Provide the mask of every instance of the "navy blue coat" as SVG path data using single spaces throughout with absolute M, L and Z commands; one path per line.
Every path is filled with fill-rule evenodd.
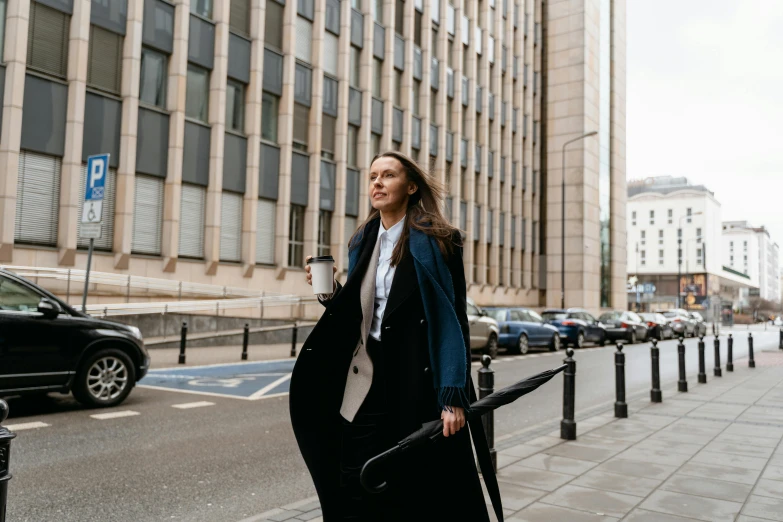
M 341 417 L 339 413 L 349 364 L 360 333 L 361 314 L 359 291 L 378 234 L 379 219 L 368 224 L 360 249 L 361 254 L 356 267 L 344 286 L 338 290 L 305 343 L 294 368 L 290 386 L 290 412 L 295 435 L 319 496 L 325 522 L 341 519 L 338 494 Z M 389 520 L 413 521 L 450 520 L 485 522 L 489 519 L 480 484 L 467 425 L 456 434 L 422 449 L 408 452 L 389 473 L 391 487 L 382 494 L 391 514 Z M 412 257 L 408 253 L 396 269 L 381 327 L 385 374 L 399 376 L 394 380 L 388 380 L 386 393 L 390 419 L 389 434 L 393 441 L 400 440 L 419 428 L 423 422 L 440 418 L 429 360 L 426 321 Z M 464 336 L 470 338 L 466 310 L 466 286 L 460 246 L 447 261 L 454 284 L 458 317 Z

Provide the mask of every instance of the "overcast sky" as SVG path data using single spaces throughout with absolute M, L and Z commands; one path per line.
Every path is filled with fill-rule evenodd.
M 714 192 L 721 205 L 723 220 L 747 219 L 757 226 L 766 225 L 773 239 L 783 248 L 783 0 L 627 0 L 627 177 L 633 179 L 662 175 L 685 175 L 693 183 L 702 183 Z

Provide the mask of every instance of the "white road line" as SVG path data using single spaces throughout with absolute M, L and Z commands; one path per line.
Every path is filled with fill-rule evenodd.
M 201 391 L 185 389 L 170 388 L 161 386 L 157 386 L 142 384 L 135 385 L 138 387 L 157 390 L 172 392 L 201 395 L 207 396 L 229 398 L 243 400 L 249 400 L 249 398 L 242 396 Z
M 263 388 L 252 394 L 249 398 L 250 400 L 254 400 L 262 397 L 266 392 L 271 390 L 286 381 L 290 379 L 292 374 L 289 373 L 273 382 Z
M 196 408 L 215 405 L 215 403 L 207 401 L 200 401 L 196 402 L 177 404 L 171 406 L 174 408 L 183 409 L 187 409 Z
M 226 363 L 220 363 L 203 365 L 185 366 L 180 365 L 180 366 L 156 368 L 151 368 L 150 372 L 165 370 L 174 370 L 186 368 L 189 369 L 214 368 L 219 367 L 252 365 L 262 363 L 276 363 L 289 361 L 294 362 L 296 361 L 296 357 L 290 357 L 282 359 L 276 359 L 252 361 L 246 361 Z
M 110 419 L 126 417 L 140 415 L 140 413 L 135 411 L 129 410 L 125 410 L 121 411 L 99 414 L 94 414 L 89 416 L 99 420 L 106 420 Z
M 8 425 L 4 426 L 7 430 L 14 432 L 31 429 L 41 428 L 45 427 L 49 427 L 51 425 L 41 422 L 27 422 L 29 423 L 24 423 Z

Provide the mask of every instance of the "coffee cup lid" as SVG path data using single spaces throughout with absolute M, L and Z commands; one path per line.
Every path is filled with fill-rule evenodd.
M 325 255 L 327 256 L 319 256 L 311 258 L 307 260 L 307 264 L 322 262 L 334 262 L 334 258 L 330 255 Z

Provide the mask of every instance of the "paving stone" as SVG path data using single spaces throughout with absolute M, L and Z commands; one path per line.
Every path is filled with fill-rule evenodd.
M 703 450 L 692 458 L 692 462 L 723 465 L 728 466 L 762 471 L 767 464 L 767 459 L 727 454 Z
M 284 510 L 280 513 L 275 515 L 268 516 L 267 519 L 271 521 L 277 522 L 281 522 L 290 520 L 297 516 L 302 514 L 302 512 L 297 510 Z
M 713 478 L 730 482 L 754 485 L 760 474 L 760 470 L 753 470 L 717 464 L 692 462 L 688 462 L 680 468 L 679 473 L 691 476 L 707 478 Z
M 754 495 L 783 499 L 783 481 L 777 480 L 773 480 L 761 478 L 753 490 Z
M 499 481 L 498 483 L 504 510 L 509 510 L 511 514 L 522 509 L 547 494 L 546 492 L 516 484 L 512 484 Z M 491 511 L 491 499 L 485 495 L 485 499 Z
M 710 522 L 733 522 L 742 507 L 742 503 L 732 502 L 660 490 L 653 493 L 639 506 L 643 509 L 693 518 Z
M 762 475 L 762 478 L 774 480 L 783 480 L 783 466 L 778 466 L 768 465 L 765 469 Z
M 769 458 L 773 452 L 773 448 L 764 447 L 753 444 L 738 444 L 729 442 L 717 441 L 713 441 L 707 445 L 704 449 L 708 451 L 753 457 L 764 458 Z
M 541 448 L 524 444 L 521 444 L 505 449 L 500 452 L 501 453 L 520 458 L 524 458 L 539 452 L 541 451 Z
M 499 470 L 506 467 L 511 465 L 521 460 L 521 457 L 518 457 L 507 454 L 504 454 L 502 451 L 497 453 L 497 464 Z
M 310 511 L 296 517 L 296 520 L 307 521 L 309 521 L 321 516 L 322 516 L 322 513 L 320 509 L 317 509 Z
M 584 474 L 570 483 L 574 485 L 637 496 L 644 497 L 651 493 L 661 482 L 661 480 L 624 475 L 593 469 Z
M 755 517 L 752 517 L 744 515 L 740 515 L 737 519 L 737 522 L 769 522 L 769 520 L 767 519 L 763 519 Z
M 624 427 L 620 428 L 621 424 L 611 424 L 592 431 L 589 433 L 594 436 L 598 436 L 607 438 L 633 442 L 637 442 L 644 439 L 656 431 L 653 429 L 638 425 L 631 427 Z
M 691 458 L 690 455 L 655 449 L 637 448 L 634 446 L 618 455 L 619 458 L 674 466 L 680 466 Z
M 600 514 L 593 514 L 575 510 L 537 502 L 520 511 L 510 518 L 506 519 L 506 522 L 550 522 L 557 521 L 580 522 L 612 522 L 620 519 Z
M 295 508 L 291 508 L 291 509 L 295 509 L 299 511 L 306 512 L 317 509 L 320 509 L 320 503 L 318 500 L 314 500 L 305 504 L 299 505 L 299 506 Z
M 548 455 L 539 453 L 521 461 L 516 465 L 573 475 L 579 475 L 596 466 L 596 463 L 587 461 L 557 456 Z
M 684 442 L 667 441 L 649 438 L 634 445 L 634 449 L 643 450 L 653 450 L 666 451 L 691 456 L 695 455 L 698 451 L 702 450 L 704 445 Z
M 755 495 L 751 495 L 742 510 L 743 515 L 761 518 L 780 522 L 783 521 L 783 500 L 780 499 L 764 497 Z
M 500 470 L 497 476 L 499 481 L 515 484 L 523 484 L 528 487 L 549 492 L 553 491 L 558 487 L 572 480 L 574 477 L 570 475 L 537 469 L 521 466 L 515 464 Z
M 628 441 L 622 441 L 615 439 L 610 439 L 597 436 L 585 435 L 579 437 L 576 441 L 563 443 L 566 444 L 575 444 L 579 446 L 584 446 L 621 451 L 633 445 L 633 443 Z
M 715 438 L 715 442 L 723 442 L 735 444 L 742 444 L 753 445 L 766 448 L 776 448 L 778 445 L 779 439 L 773 438 L 759 437 L 742 435 L 723 432 Z
M 671 466 L 623 459 L 616 457 L 599 465 L 596 469 L 610 472 L 638 477 L 658 479 L 664 479 L 673 473 L 678 468 Z
M 693 522 L 693 519 L 689 518 L 684 518 L 672 515 L 649 511 L 636 508 L 627 517 L 623 519 L 626 522 Z
M 670 442 L 692 444 L 697 444 L 702 447 L 710 442 L 714 438 L 713 434 L 678 433 L 673 431 L 662 430 L 650 436 L 647 440 L 658 440 L 666 442 Z
M 620 518 L 626 514 L 643 499 L 642 498 L 623 494 L 570 485 L 566 485 L 543 498 L 540 502 L 593 513 L 599 513 Z
M 676 473 L 658 489 L 694 495 L 736 502 L 744 502 L 752 489 L 751 485 L 725 481 L 702 477 L 698 479 L 692 476 Z
M 725 429 L 725 433 L 750 436 L 756 436 L 770 438 L 776 438 L 779 442 L 783 434 L 783 429 L 774 427 L 754 425 L 735 423 Z
M 555 455 L 593 462 L 601 462 L 607 460 L 621 451 L 619 448 L 614 450 L 592 447 L 568 443 L 555 446 L 542 452 L 549 455 Z
M 535 446 L 541 448 L 546 448 L 551 447 L 558 444 L 563 443 L 563 439 L 556 437 L 546 436 L 541 436 L 524 443 L 529 446 Z

